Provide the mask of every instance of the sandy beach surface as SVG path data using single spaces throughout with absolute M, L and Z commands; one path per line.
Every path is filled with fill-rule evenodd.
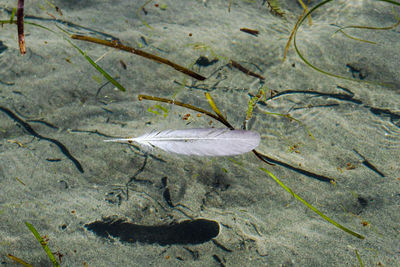
M 286 60 L 282 60 L 291 31 L 303 12 L 302 6 L 294 0 L 278 0 L 285 15 L 273 14 L 265 1 L 170 0 L 150 1 L 25 1 L 25 37 L 27 53 L 20 55 L 16 25 L 3 24 L 0 30 L 0 261 L 2 266 L 16 266 L 8 253 L 35 266 L 52 266 L 51 261 L 24 222 L 32 223 L 62 266 L 361 266 L 400 266 L 400 27 L 395 27 L 400 17 L 400 7 L 385 1 L 331 1 L 319 7 L 301 25 L 296 36 L 297 49 L 309 63 L 325 72 L 346 78 L 333 77 L 313 69 L 302 60 L 291 43 Z M 215 119 L 185 107 L 137 98 L 139 94 L 175 100 L 213 112 L 204 93 L 209 93 L 222 114 L 237 130 L 243 127 L 250 101 L 258 99 L 246 129 L 258 132 L 262 138 L 257 150 L 276 163 L 272 166 L 262 161 L 252 152 L 233 157 L 207 157 L 185 156 L 123 144 L 102 142 L 106 139 L 138 136 L 151 130 L 226 127 Z M 123 44 L 169 60 L 207 78 L 200 81 L 171 67 L 125 51 L 70 38 L 71 34 L 83 35 Z M 286 191 L 260 168 L 267 169 L 297 194 L 327 216 L 365 238 L 358 238 L 329 223 Z M 77 46 L 127 90 L 120 91 L 89 63 L 71 43 Z M 3 0 L 0 4 L 0 20 L 9 20 L 17 1 Z M 310 9 L 323 2 L 311 0 Z M 371 28 L 350 27 L 337 31 L 346 26 L 367 26 Z

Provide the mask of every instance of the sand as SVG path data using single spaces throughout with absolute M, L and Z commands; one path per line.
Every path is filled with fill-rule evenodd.
M 25 224 L 29 221 L 48 241 L 48 245 L 63 266 L 163 266 L 359 266 L 357 253 L 365 266 L 400 266 L 400 174 L 398 161 L 400 157 L 400 91 L 400 28 L 385 30 L 345 29 L 347 34 L 376 44 L 352 39 L 337 31 L 340 26 L 357 25 L 387 27 L 397 23 L 392 11 L 399 15 L 400 7 L 379 1 L 331 1 L 312 14 L 312 27 L 306 19 L 297 33 L 297 47 L 306 59 L 321 70 L 354 80 L 339 79 L 314 70 L 303 62 L 291 44 L 286 61 L 282 62 L 285 44 L 303 8 L 294 1 L 280 0 L 284 18 L 272 14 L 262 1 L 233 1 L 229 13 L 227 0 L 150 1 L 145 7 L 147 15 L 139 9 L 146 1 L 52 1 L 62 12 L 62 16 L 45 1 L 26 2 L 24 20 L 48 27 L 57 33 L 25 24 L 27 53 L 23 56 L 19 53 L 16 25 L 4 24 L 0 31 L 0 193 L 0 260 L 4 266 L 14 266 L 6 254 L 12 254 L 35 266 L 50 266 L 51 262 Z M 102 142 L 111 137 L 137 136 L 151 130 L 176 129 L 225 126 L 203 114 L 182 107 L 138 99 L 139 94 L 173 99 L 212 111 L 203 93 L 210 93 L 218 107 L 234 127 L 241 128 L 245 119 L 249 101 L 263 87 L 267 96 L 278 95 L 255 106 L 253 115 L 246 128 L 261 133 L 262 139 L 258 151 L 290 166 L 335 179 L 336 184 L 321 181 L 284 166 L 266 164 L 250 153 L 234 157 L 209 158 L 180 156 L 157 150 L 147 151 L 126 145 Z M 100 236 L 84 226 L 107 218 L 144 226 L 175 225 L 187 220 L 204 219 L 219 222 L 219 235 L 199 244 L 166 244 L 126 241 L 112 235 Z M 72 40 L 127 90 L 121 93 L 90 65 L 88 61 L 67 42 L 68 38 L 56 26 L 74 34 L 88 35 L 98 38 L 117 38 L 124 44 L 163 57 L 207 77 L 205 81 L 198 81 L 170 67 L 130 53 L 82 41 Z M 330 224 L 285 191 L 260 168 L 266 168 L 296 193 L 329 217 L 366 238 L 361 240 Z M 0 3 L 0 18 L 6 21 L 17 2 L 7 0 Z M 265 78 L 264 82 L 229 65 L 231 59 Z M 258 36 L 242 32 L 240 28 L 257 29 Z M 297 121 L 266 113 L 290 114 Z M 209 65 L 194 64 L 201 57 L 207 57 Z M 170 195 L 170 203 L 164 196 L 167 187 Z M 311 8 L 321 1 L 312 1 Z

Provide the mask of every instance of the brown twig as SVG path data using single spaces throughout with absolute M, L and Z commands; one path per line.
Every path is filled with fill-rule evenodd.
M 264 77 L 260 75 L 255 73 L 239 64 L 238 62 L 231 60 L 230 60 L 229 64 L 235 68 L 239 70 L 247 75 L 249 75 L 260 79 L 262 80 L 266 79 Z
M 18 0 L 17 17 L 17 22 L 18 36 L 18 40 L 20 51 L 20 52 L 23 56 L 26 52 L 25 40 L 24 35 L 24 24 L 23 20 L 24 12 L 24 0 Z
M 98 44 L 111 47 L 132 53 L 160 63 L 165 64 L 172 67 L 177 70 L 198 80 L 202 81 L 206 79 L 206 78 L 184 67 L 172 62 L 168 60 L 152 54 L 127 46 L 117 42 L 112 42 L 92 37 L 72 34 L 71 37 L 73 39 L 81 40 Z
M 259 32 L 260 31 L 252 29 L 246 28 L 240 28 L 240 31 L 256 36 L 258 36 Z

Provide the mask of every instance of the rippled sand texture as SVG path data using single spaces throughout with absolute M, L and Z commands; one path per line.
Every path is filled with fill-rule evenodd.
M 352 25 L 388 27 L 396 23 L 400 8 L 381 1 L 331 1 L 312 14 L 312 27 L 306 19 L 297 33 L 297 47 L 307 60 L 322 70 L 356 80 L 339 79 L 318 72 L 306 65 L 291 46 L 286 61 L 282 62 L 285 45 L 303 8 L 295 1 L 281 0 L 281 7 L 286 13 L 284 18 L 271 14 L 262 1 L 233 0 L 228 13 L 229 1 L 203 0 L 174 0 L 148 1 L 144 11 L 140 8 L 147 1 L 53 1 L 62 11 L 62 16 L 45 1 L 25 2 L 25 21 L 48 27 L 57 34 L 32 25 L 25 25 L 27 53 L 23 57 L 19 53 L 16 25 L 3 24 L 0 31 L 0 260 L 8 266 L 13 262 L 6 255 L 11 254 L 37 266 L 49 266 L 51 262 L 23 222 L 28 221 L 43 235 L 47 235 L 49 249 L 60 254 L 64 266 L 139 266 L 358 266 L 356 251 L 365 266 L 399 266 L 400 144 L 400 27 L 383 30 L 348 28 L 344 33 L 369 42 L 352 39 L 337 31 L 341 27 Z M 235 128 L 241 128 L 245 119 L 249 101 L 263 86 L 269 99 L 256 104 L 247 128 L 260 133 L 262 138 L 258 151 L 290 166 L 268 165 L 251 153 L 235 157 L 205 158 L 172 155 L 159 150 L 146 151 L 120 144 L 104 143 L 105 138 L 138 136 L 150 130 L 223 127 L 219 122 L 186 108 L 138 99 L 139 93 L 172 99 L 213 111 L 203 93 L 210 93 L 221 112 Z M 66 41 L 67 37 L 57 26 L 69 32 L 104 39 L 117 38 L 124 44 L 165 58 L 207 77 L 205 81 L 197 81 L 168 66 L 119 50 L 77 40 L 71 40 L 127 89 L 125 93 L 117 90 Z M 360 240 L 331 225 L 290 195 L 262 171 L 261 167 L 268 169 L 295 192 L 328 216 L 365 237 Z M 190 219 L 203 219 L 212 226 L 207 238 L 195 232 L 201 242 L 192 244 L 173 243 L 161 229 L 174 229 L 169 234 L 175 237 L 180 225 L 195 225 L 183 234 L 202 230 Z M 115 222 L 148 231 L 135 240 L 126 229 L 122 239 Z M 0 2 L 0 19 L 8 20 L 17 1 Z M 320 181 L 296 171 L 294 167 L 315 174 L 336 179 L 336 184 Z M 230 59 L 264 78 L 264 82 L 229 65 Z M 243 32 L 240 28 L 258 29 L 258 36 Z M 115 228 L 101 228 L 97 234 L 88 224 Z M 268 113 L 290 114 L 293 119 Z M 153 228 L 159 231 L 149 238 Z M 312 0 L 311 7 L 321 2 Z M 191 240 L 184 236 L 176 240 Z

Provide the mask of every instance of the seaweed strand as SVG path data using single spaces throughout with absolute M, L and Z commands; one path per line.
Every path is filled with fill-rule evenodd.
M 326 0 L 324 1 L 319 3 L 311 9 L 303 16 L 294 32 L 293 41 L 294 46 L 297 54 L 301 59 L 302 61 L 315 70 L 326 75 L 341 79 L 352 81 L 361 82 L 372 84 L 376 84 L 388 86 L 392 86 L 392 85 L 385 83 L 381 82 L 367 81 L 359 81 L 352 78 L 350 78 L 339 75 L 325 71 L 324 70 L 320 68 L 315 66 L 308 61 L 300 51 L 297 44 L 297 34 L 298 30 L 305 19 L 311 15 L 315 10 L 324 5 L 332 1 L 333 0 Z M 376 0 L 379 1 L 386 2 L 395 5 L 400 6 L 400 3 L 396 2 L 392 0 Z

